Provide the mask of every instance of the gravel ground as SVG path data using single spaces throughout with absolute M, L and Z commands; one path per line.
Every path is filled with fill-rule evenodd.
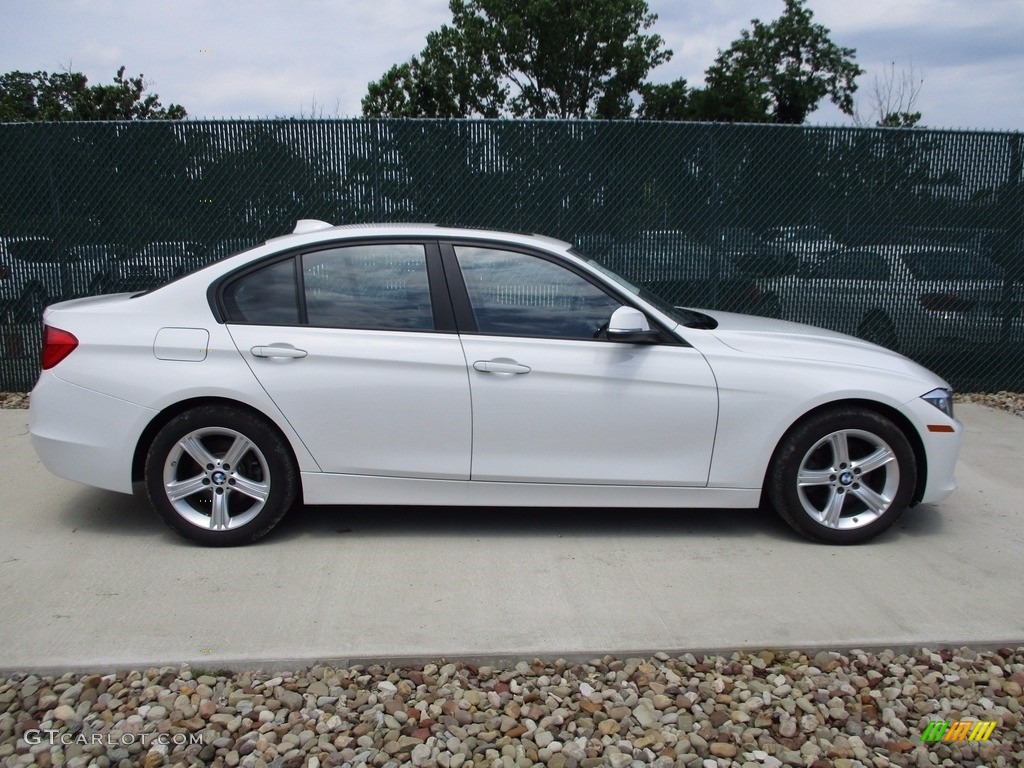
M 16 409 L 29 407 L 29 394 L 21 392 L 0 392 L 0 409 Z
M 15 676 L 0 683 L 0 766 L 230 766 L 288 768 L 331 766 L 487 766 L 491 768 L 637 766 L 704 768 L 806 766 L 813 768 L 884 768 L 888 766 L 1019 766 L 1024 764 L 1024 647 L 979 652 L 966 648 L 901 654 L 889 651 L 733 653 L 730 657 L 656 654 L 653 658 L 599 658 L 583 664 L 532 661 L 505 668 L 440 662 L 419 667 L 359 666 L 338 669 L 318 666 L 282 673 L 211 671 L 183 666 L 103 675 Z M 990 738 L 980 741 L 921 741 L 922 730 L 934 721 L 995 721 Z
M 574 768 L 644 766 L 703 768 L 806 766 L 813 768 L 1024 766 L 1024 646 L 982 653 L 967 648 L 899 654 L 892 651 L 806 654 L 765 651 L 730 655 L 595 659 L 585 664 L 521 662 L 511 669 L 441 662 L 420 667 L 356 666 L 341 670 L 320 666 L 285 672 L 203 670 L 185 665 L 111 674 L 19 675 L 0 679 L 0 767 L 242 766 L 246 768 L 318 768 L 322 766 L 461 766 Z M 933 721 L 995 721 L 996 727 L 987 740 L 922 742 L 922 731 Z M 958 402 L 976 402 L 1024 416 L 1024 394 L 1002 392 L 957 395 Z M 27 394 L 0 392 L 0 408 L 27 408 Z
M 967 402 L 975 403 L 1007 411 L 1018 416 L 1024 417 L 1024 393 L 1004 391 L 993 393 L 958 393 L 954 395 L 954 403 Z

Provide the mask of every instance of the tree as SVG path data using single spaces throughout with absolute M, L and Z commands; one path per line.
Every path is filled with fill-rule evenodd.
M 621 118 L 633 115 L 633 101 L 650 69 L 671 58 L 659 35 L 644 33 L 657 19 L 642 0 L 451 0 L 452 24 L 428 35 L 425 50 L 405 63 L 393 66 L 381 79 L 370 84 L 362 103 L 364 116 L 379 116 L 581 118 Z
M 498 117 L 507 92 L 498 82 L 497 67 L 492 54 L 487 52 L 480 30 L 472 26 L 463 30 L 444 25 L 440 30 L 428 33 L 426 46 L 419 56 L 412 57 L 408 62 L 392 66 L 381 79 L 369 84 L 367 95 L 362 101 L 364 116 L 456 118 L 473 116 Z
M 802 123 L 827 95 L 845 114 L 852 114 L 856 79 L 863 71 L 854 61 L 855 49 L 837 46 L 830 38 L 828 28 L 812 23 L 813 13 L 806 6 L 806 0 L 785 0 L 785 13 L 769 24 L 753 18 L 751 30 L 743 30 L 740 38 L 719 54 L 714 63 L 706 72 L 707 89 L 696 105 L 702 109 L 699 119 L 745 120 L 759 122 Z
M 656 120 L 682 120 L 691 119 L 691 91 L 688 87 L 686 79 L 680 78 L 668 84 L 643 84 L 639 87 L 642 99 L 638 109 L 638 115 L 639 119 Z
M 90 86 L 86 76 L 80 72 L 62 72 L 58 73 L 13 71 L 0 76 L 0 122 L 62 121 L 71 120 L 113 120 L 182 119 L 187 116 L 186 109 L 174 103 L 163 109 L 156 94 L 143 95 L 146 87 L 142 74 L 134 78 L 124 78 L 125 66 L 117 71 L 112 84 Z
M 867 97 L 869 111 L 867 119 L 860 116 L 859 110 L 854 113 L 855 124 L 862 126 L 872 123 L 877 127 L 914 127 L 918 125 L 922 117 L 921 111 L 914 111 L 924 82 L 923 74 L 916 70 L 911 62 L 909 70 L 896 71 L 896 62 L 892 61 L 881 77 L 875 74 L 872 87 Z

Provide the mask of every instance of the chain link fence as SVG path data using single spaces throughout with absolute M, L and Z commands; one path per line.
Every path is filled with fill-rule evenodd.
M 542 233 L 567 240 L 628 278 L 686 306 L 740 311 L 806 322 L 868 338 L 920 360 L 965 390 L 1024 389 L 1024 133 L 1007 133 L 610 121 L 270 120 L 257 121 L 1 124 L 0 133 L 0 390 L 31 388 L 37 375 L 41 308 L 52 301 L 97 293 L 146 290 L 186 271 L 292 229 L 300 217 L 337 222 L 414 221 Z

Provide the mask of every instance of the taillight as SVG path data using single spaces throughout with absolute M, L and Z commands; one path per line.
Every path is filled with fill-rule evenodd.
M 953 294 L 945 293 L 928 293 L 919 296 L 919 302 L 924 309 L 935 312 L 958 313 L 964 313 L 969 311 L 974 308 L 976 302 Z
M 74 335 L 66 331 L 49 326 L 44 326 L 41 361 L 41 366 L 43 370 L 51 369 L 65 359 L 77 347 L 79 342 Z

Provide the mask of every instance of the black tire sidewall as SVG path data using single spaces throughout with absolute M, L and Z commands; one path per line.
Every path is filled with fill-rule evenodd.
M 781 517 L 797 531 L 814 540 L 834 544 L 854 544 L 869 540 L 891 527 L 910 504 L 917 481 L 917 459 L 907 436 L 894 422 L 877 412 L 854 408 L 827 411 L 813 415 L 797 425 L 781 441 L 770 466 L 767 487 L 769 501 Z M 831 529 L 815 521 L 804 511 L 798 494 L 796 477 L 801 462 L 811 448 L 825 436 L 841 430 L 862 430 L 875 435 L 886 442 L 895 454 L 900 472 L 900 483 L 892 503 L 878 519 L 860 528 L 845 530 Z
M 222 406 L 201 406 L 184 412 L 173 418 L 157 433 L 148 450 L 145 467 L 145 485 L 150 502 L 167 525 L 186 539 L 207 546 L 234 546 L 253 542 L 268 533 L 294 505 L 297 497 L 298 475 L 291 453 L 281 435 L 262 418 L 240 409 Z M 182 437 L 196 430 L 219 427 L 234 430 L 252 441 L 265 458 L 270 476 L 270 493 L 264 506 L 253 520 L 242 526 L 226 531 L 213 531 L 199 528 L 181 517 L 167 497 L 163 480 L 164 464 L 171 450 Z

